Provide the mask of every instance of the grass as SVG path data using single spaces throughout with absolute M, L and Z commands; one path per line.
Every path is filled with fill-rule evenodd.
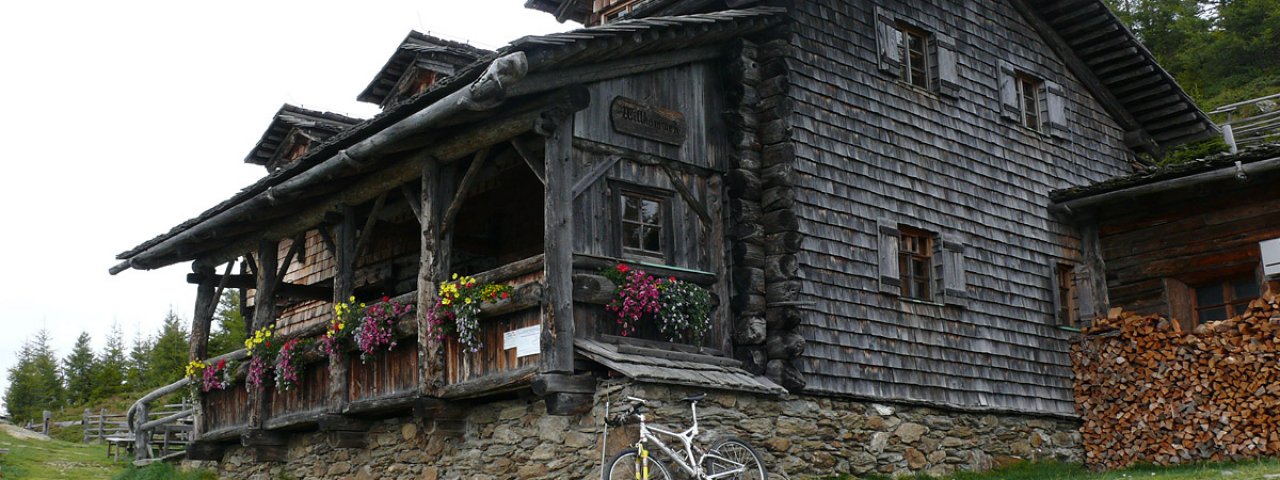
M 1077 464 L 1045 463 L 1023 463 L 984 473 L 962 472 L 943 479 L 948 480 L 1154 480 L 1205 480 L 1209 479 L 1262 480 L 1273 474 L 1280 478 L 1280 459 L 1263 459 L 1233 463 L 1206 463 L 1175 467 L 1164 467 L 1142 466 L 1118 471 L 1098 473 L 1090 472 Z M 852 476 L 828 477 L 824 480 L 875 480 L 906 479 L 932 480 L 936 477 L 921 475 L 898 477 L 872 476 L 856 477 Z
M 112 480 L 217 480 L 217 475 L 212 472 L 202 470 L 182 471 L 167 463 L 155 463 L 142 468 L 138 468 L 131 466 L 123 472 L 116 475 Z
M 7 453 L 0 454 L 0 478 L 9 479 L 73 479 L 77 480 L 109 478 L 114 474 L 124 468 L 123 462 L 115 465 L 106 455 L 105 446 L 69 442 L 53 439 L 18 437 L 4 429 L 10 425 L 0 425 L 0 448 L 8 449 Z

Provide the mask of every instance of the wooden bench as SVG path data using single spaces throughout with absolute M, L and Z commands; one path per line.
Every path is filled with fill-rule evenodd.
M 122 448 L 132 451 L 135 439 L 133 437 L 121 436 L 109 436 L 104 439 L 107 446 L 107 456 L 112 457 L 114 452 L 113 462 L 114 461 L 118 463 Z

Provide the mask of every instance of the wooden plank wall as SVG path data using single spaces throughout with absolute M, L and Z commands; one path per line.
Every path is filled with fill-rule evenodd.
M 418 389 L 417 376 L 418 366 L 417 338 L 405 338 L 400 340 L 397 346 L 389 352 L 383 350 L 377 353 L 375 357 L 366 362 L 362 361 L 358 352 L 351 352 L 348 356 L 350 374 L 348 380 L 350 402 L 383 398 L 397 395 L 415 393 Z
M 302 384 L 285 391 L 281 391 L 272 386 L 268 390 L 270 409 L 270 418 L 275 418 L 286 415 L 296 413 L 321 410 L 327 405 L 329 380 L 329 370 L 327 361 L 307 364 L 301 376 Z
M 726 168 L 729 149 L 722 114 L 724 99 L 721 89 L 715 86 L 722 76 L 712 63 L 695 63 L 649 73 L 595 83 L 589 86 L 591 104 L 575 117 L 575 137 L 622 151 L 624 156 L 639 153 L 696 167 L 691 169 L 672 168 L 673 173 L 706 208 L 717 222 L 724 222 L 719 216 L 722 193 L 710 191 L 721 184 L 709 179 Z M 657 189 L 669 195 L 672 231 L 669 238 L 672 242 L 667 265 L 702 271 L 712 271 L 724 262 L 714 262 L 714 256 L 724 257 L 724 240 L 711 238 L 715 229 L 705 225 L 679 192 L 671 177 L 659 165 L 647 165 L 624 158 L 574 200 L 574 253 L 617 258 L 624 257 L 618 240 L 616 189 L 626 185 L 637 185 Z M 620 96 L 679 111 L 683 114 L 687 124 L 687 138 L 679 147 L 614 131 L 610 113 L 612 102 Z M 580 304 L 575 306 L 578 336 L 588 336 L 600 333 L 616 333 L 600 307 Z M 609 160 L 611 153 L 580 148 L 575 150 L 575 182 L 594 170 L 596 165 Z M 706 345 L 724 349 L 729 334 L 723 325 L 708 334 Z M 723 271 L 721 275 L 721 282 L 729 281 Z M 653 259 L 635 259 L 653 264 Z
M 238 382 L 233 386 L 225 390 L 214 390 L 203 395 L 203 419 L 204 425 L 200 432 L 211 432 L 232 427 L 242 427 L 247 425 L 249 416 L 248 401 L 248 391 L 243 382 Z
M 1254 271 L 1260 263 L 1259 241 L 1280 237 L 1280 198 L 1276 198 L 1273 177 L 1255 178 L 1253 186 L 1245 188 L 1233 180 L 1177 193 L 1137 198 L 1126 204 L 1111 206 L 1101 212 L 1099 235 L 1108 272 L 1107 285 L 1112 305 L 1141 313 L 1157 313 L 1164 316 L 1171 316 L 1164 279 L 1169 278 L 1191 286 L 1227 275 Z
M 1048 216 L 1049 191 L 1128 173 L 1122 132 L 1007 2 L 923 1 L 845 2 L 798 2 L 793 12 L 792 59 L 788 66 L 796 162 L 796 210 L 806 237 L 799 255 L 805 278 L 803 293 L 810 302 L 801 330 L 808 342 L 801 364 L 810 391 L 918 401 L 965 407 L 1063 414 L 1073 412 L 1067 340 L 1070 335 L 1051 324 L 1050 264 L 1057 258 L 1078 258 L 1078 241 L 1068 227 Z M 877 219 L 881 218 L 958 237 L 967 245 L 968 298 L 965 309 L 908 303 L 877 291 Z M 957 98 L 947 98 L 913 89 L 878 70 L 874 8 L 878 6 L 956 39 L 960 87 Z M 1055 140 L 1000 120 L 997 63 L 1011 58 L 1051 73 L 1066 90 L 1070 134 L 1067 140 Z
M 539 365 L 540 355 L 534 355 L 517 358 L 515 349 L 505 350 L 503 346 L 503 336 L 506 332 L 526 327 L 535 326 L 541 324 L 541 310 L 533 308 L 481 320 L 481 339 L 484 345 L 477 353 L 464 353 L 457 341 L 451 338 L 446 342 L 446 357 L 448 361 L 445 377 L 449 385 L 482 378 L 489 375 L 513 370 L 530 365 Z

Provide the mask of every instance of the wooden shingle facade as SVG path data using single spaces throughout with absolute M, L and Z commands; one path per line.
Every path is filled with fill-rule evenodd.
M 1105 307 L 1096 233 L 1050 211 L 1050 191 L 1090 184 L 1130 172 L 1137 152 L 1154 153 L 1213 132 L 1213 126 L 1098 0 L 1082 2 L 1093 18 L 1034 1 L 673 1 L 531 0 L 529 6 L 589 25 L 571 32 L 522 38 L 493 53 L 411 33 L 360 98 L 385 110 L 359 123 L 286 106 L 249 157 L 271 173 L 224 203 L 119 256 L 115 273 L 192 261 L 199 292 L 191 357 L 202 358 L 216 291 L 241 287 L 254 329 L 271 327 L 289 337 L 320 334 L 334 302 L 392 297 L 418 309 L 396 327 L 400 350 L 365 362 L 331 360 L 300 395 L 240 386 L 204 399 L 203 442 L 225 442 L 244 431 L 255 437 L 409 412 L 426 417 L 459 405 L 528 391 L 544 399 L 551 414 L 577 414 L 590 407 L 598 380 L 620 376 L 633 380 L 759 394 L 811 394 L 972 410 L 1072 417 L 1067 326 Z M 700 342 L 661 341 L 650 325 L 628 336 L 605 308 L 616 290 L 600 271 L 621 264 L 696 285 L 713 297 L 710 329 Z M 512 286 L 512 298 L 481 309 L 479 352 L 429 333 L 437 284 L 454 273 Z M 538 349 L 505 347 L 509 334 L 534 331 Z M 1121 76 L 1163 92 L 1135 100 Z

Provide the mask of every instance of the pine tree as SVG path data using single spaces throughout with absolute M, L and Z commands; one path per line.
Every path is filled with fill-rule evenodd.
M 210 357 L 234 351 L 243 348 L 243 343 L 246 337 L 246 322 L 240 310 L 240 296 L 238 290 L 231 289 L 224 292 L 219 301 L 218 307 L 215 315 L 216 325 L 210 336 L 208 351 Z
M 139 393 L 150 386 L 150 363 L 152 343 L 139 329 L 135 334 L 132 345 L 128 354 L 128 362 L 126 376 L 127 391 Z
M 34 338 L 25 342 L 19 353 L 18 363 L 8 371 L 10 384 L 5 393 L 5 401 L 9 412 L 15 420 L 39 420 L 43 410 L 53 410 L 64 406 L 65 392 L 63 381 L 58 370 L 58 361 L 49 343 L 49 335 L 47 329 L 41 329 Z
M 72 351 L 63 361 L 63 373 L 66 380 L 67 396 L 68 402 L 72 404 L 83 404 L 88 402 L 92 395 L 96 363 L 91 346 L 91 336 L 86 332 L 82 332 L 79 336 Z
M 127 369 L 125 349 L 122 330 L 117 322 L 113 324 L 105 346 L 95 363 L 92 399 L 104 399 L 121 392 L 125 377 L 125 373 Z
M 183 321 L 173 310 L 166 315 L 164 322 L 151 347 L 149 358 L 148 375 L 149 388 L 163 386 L 178 380 L 183 376 L 189 353 L 189 335 Z

